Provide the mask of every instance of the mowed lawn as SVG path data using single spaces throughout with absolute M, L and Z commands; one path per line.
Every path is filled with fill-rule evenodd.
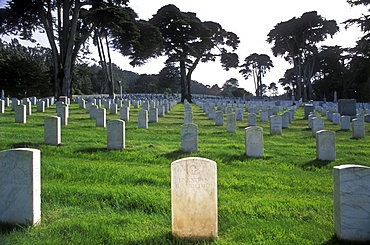
M 351 131 L 341 131 L 339 126 L 325 119 L 325 129 L 336 132 L 337 161 L 333 162 L 316 160 L 316 140 L 312 138 L 307 122 L 303 117 L 303 107 L 299 108 L 292 123 L 281 135 L 269 136 L 269 123 L 261 121 L 257 115 L 257 125 L 264 128 L 264 158 L 246 157 L 244 129 L 247 125 L 247 112 L 243 121 L 237 121 L 237 133 L 226 132 L 226 115 L 224 126 L 216 126 L 200 108 L 193 104 L 194 123 L 198 125 L 199 152 L 189 154 L 181 151 L 181 126 L 183 122 L 184 104 L 178 104 L 156 123 L 149 123 L 149 129 L 139 129 L 137 121 L 138 109 L 131 107 L 130 121 L 126 123 L 126 148 L 122 150 L 107 150 L 107 128 L 95 127 L 95 119 L 90 119 L 88 114 L 75 103 L 70 105 L 70 117 L 66 126 L 62 126 L 62 146 L 44 145 L 44 117 L 56 115 L 55 105 L 48 108 L 45 113 L 36 112 L 36 106 L 25 124 L 14 123 L 14 112 L 7 108 L 4 114 L 0 114 L 0 151 L 15 148 L 33 148 L 41 150 L 42 221 L 40 226 L 28 227 L 0 224 L 0 244 L 187 244 L 191 242 L 172 237 L 171 230 L 170 163 L 178 159 L 191 156 L 207 158 L 217 162 L 219 238 L 213 241 L 195 242 L 191 244 L 340 244 L 334 237 L 332 171 L 333 166 L 345 164 L 356 164 L 370 166 L 370 124 L 366 123 L 365 139 L 352 139 Z M 106 120 L 119 119 L 119 115 L 108 115 Z

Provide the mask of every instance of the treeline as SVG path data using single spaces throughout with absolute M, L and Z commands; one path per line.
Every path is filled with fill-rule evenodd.
M 50 55 L 51 50 L 40 46 L 32 47 L 26 47 L 21 45 L 17 39 L 13 39 L 8 43 L 0 39 L 0 80 L 1 88 L 4 89 L 6 97 L 15 97 L 19 98 L 35 96 L 40 97 L 54 96 L 54 90 L 51 53 Z M 120 69 L 117 65 L 113 64 L 114 93 L 120 94 L 122 85 L 122 93 L 166 93 L 168 94 L 180 92 L 180 72 L 177 67 L 169 66 L 164 67 L 158 74 L 140 74 L 130 71 Z M 103 78 L 104 75 L 101 66 L 96 64 L 76 63 L 74 69 L 72 83 L 72 94 L 76 95 L 87 94 L 106 94 L 109 92 L 106 84 Z M 215 85 L 210 87 L 193 80 L 191 92 L 197 94 L 222 95 L 222 89 Z M 235 97 L 242 97 L 244 93 L 251 94 L 242 89 L 238 89 L 239 93 Z M 230 94 L 223 93 L 229 97 Z M 121 85 L 117 82 L 121 81 Z

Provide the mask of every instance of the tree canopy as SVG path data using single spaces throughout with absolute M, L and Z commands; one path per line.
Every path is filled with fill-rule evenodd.
M 231 47 L 234 51 L 239 43 L 239 39 L 234 33 L 225 31 L 220 24 L 213 22 L 203 22 L 197 18 L 195 13 L 187 12 L 182 12 L 174 5 L 166 5 L 158 10 L 158 11 L 149 22 L 158 27 L 163 37 L 163 51 L 164 55 L 168 56 L 167 64 L 179 63 L 180 68 L 181 88 L 181 99 L 183 102 L 186 98 L 191 103 L 191 77 L 194 70 L 200 62 L 215 61 L 217 57 L 221 57 L 221 61 L 222 65 L 226 70 L 232 67 L 237 67 L 238 63 L 238 56 L 234 53 L 227 52 L 227 47 Z M 219 53 L 212 53 L 215 49 Z

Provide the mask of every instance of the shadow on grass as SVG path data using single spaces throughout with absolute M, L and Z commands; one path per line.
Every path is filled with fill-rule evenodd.
M 316 159 L 308 162 L 307 162 L 300 167 L 305 170 L 309 170 L 314 167 L 315 168 L 320 168 L 325 167 L 331 163 L 331 161 L 325 161 Z
M 137 241 L 128 242 L 127 244 L 132 245 L 155 245 L 170 244 L 183 245 L 192 244 L 196 245 L 200 244 L 204 245 L 209 244 L 214 244 L 214 240 L 203 240 L 189 239 L 181 238 L 174 236 L 173 236 L 171 232 L 169 232 L 155 237 L 149 238 L 143 240 Z
M 336 235 L 333 235 L 329 240 L 321 244 L 322 245 L 364 245 L 369 243 L 367 242 L 357 242 L 342 240 L 338 239 Z
M 312 131 L 312 129 L 307 127 L 308 128 L 303 128 L 302 131 Z
M 0 222 L 0 234 L 4 235 L 10 233 L 14 231 L 21 231 L 25 229 L 23 228 L 27 228 L 26 227 L 25 225 L 13 224 L 6 223 Z
M 81 149 L 74 151 L 77 153 L 92 153 L 103 152 L 107 152 L 112 151 L 107 149 L 108 148 L 84 148 L 86 149 Z
M 38 148 L 42 145 L 46 145 L 43 143 L 37 143 L 25 142 L 22 142 L 18 143 L 14 143 L 10 145 L 14 148 Z
M 190 154 L 187 152 L 185 152 L 181 150 L 179 150 L 177 151 L 170 152 L 166 154 L 161 155 L 164 157 L 168 159 L 173 160 L 177 159 L 181 156 Z

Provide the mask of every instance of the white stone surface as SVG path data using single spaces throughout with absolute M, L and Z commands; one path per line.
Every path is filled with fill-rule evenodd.
M 353 120 L 352 121 L 352 137 L 355 138 L 364 138 L 365 136 L 365 128 L 364 121 L 360 119 L 355 119 Z
M 185 152 L 198 152 L 198 126 L 195 124 L 183 124 L 181 127 L 181 150 Z
M 124 148 L 125 148 L 125 121 L 116 119 L 112 120 L 109 120 L 107 124 L 107 148 L 110 150 L 120 150 Z
M 246 155 L 252 157 L 263 157 L 264 155 L 263 131 L 262 127 L 255 126 L 251 126 L 246 128 L 245 129 L 245 139 L 246 151 Z
M 249 113 L 248 116 L 248 126 L 257 126 L 257 121 L 256 114 L 254 113 Z
M 104 108 L 98 108 L 100 109 L 96 109 L 96 126 L 99 127 L 106 127 L 106 109 Z
M 227 115 L 227 123 L 226 128 L 227 132 L 237 133 L 236 132 L 236 115 L 232 113 L 228 114 Z
M 350 121 L 351 123 L 351 119 L 350 116 L 341 116 L 340 122 L 341 124 L 341 129 L 344 130 L 350 130 L 351 126 Z
M 36 149 L 22 148 L 7 150 L 0 152 L 0 221 L 13 224 L 26 224 L 30 225 L 39 223 L 41 220 L 41 193 L 40 160 L 40 151 Z
M 312 119 L 312 137 L 316 137 L 316 132 L 322 130 L 324 130 L 324 118 L 320 117 L 315 117 L 313 118 Z
M 282 118 L 280 116 L 274 115 L 276 116 L 270 116 L 270 135 L 281 135 L 282 133 Z
M 45 117 L 44 122 L 44 140 L 45 144 L 53 145 L 56 146 L 60 144 L 61 142 L 61 128 L 60 117 L 54 116 L 52 117 Z
M 370 242 L 370 168 L 368 167 L 357 165 L 342 165 L 338 166 L 335 166 L 333 170 L 334 202 L 334 229 L 335 233 L 339 239 L 364 242 Z
M 204 158 L 194 157 L 190 157 L 177 160 L 171 163 L 171 193 L 172 227 L 172 233 L 178 237 L 187 238 L 197 238 L 206 239 L 218 236 L 217 182 L 217 166 L 216 162 Z
M 130 107 L 124 106 L 125 107 L 121 107 L 120 110 L 120 119 L 125 121 L 129 121 L 129 117 Z M 126 102 L 125 104 L 127 104 Z
M 224 124 L 223 112 L 222 111 L 219 111 L 215 112 L 215 125 L 218 126 L 223 126 Z
M 15 106 L 15 122 L 18 123 L 26 123 L 26 105 L 22 104 Z
M 148 127 L 148 111 L 144 109 L 143 110 L 139 110 L 138 113 L 138 128 L 140 128 L 147 129 Z
M 158 108 L 153 107 L 149 109 L 149 122 L 158 122 Z
M 327 130 L 321 130 L 316 132 L 316 156 L 318 160 L 331 161 L 335 161 L 336 159 L 336 143 L 335 132 Z
M 191 111 L 185 111 L 184 114 L 184 124 L 191 123 L 193 123 L 193 112 Z

